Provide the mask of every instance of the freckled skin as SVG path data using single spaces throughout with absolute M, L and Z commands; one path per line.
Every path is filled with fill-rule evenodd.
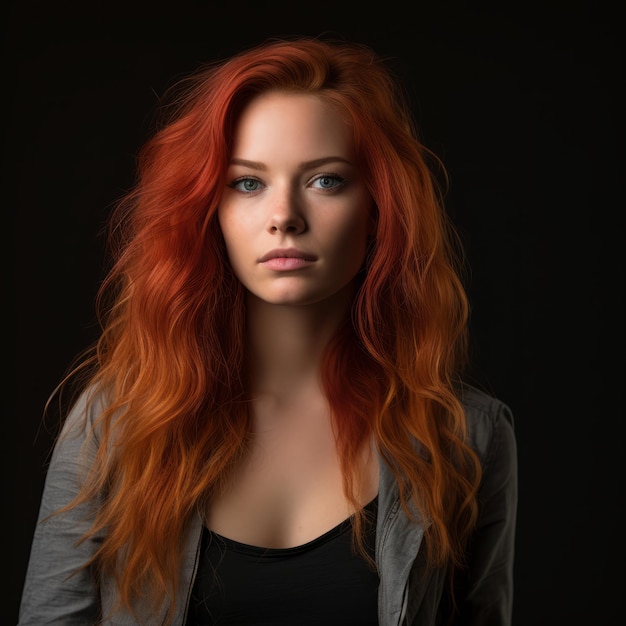
M 351 131 L 345 119 L 332 105 L 315 95 L 269 92 L 254 99 L 244 110 L 237 124 L 227 186 L 220 201 L 218 217 L 234 272 L 249 292 L 269 304 L 304 305 L 319 303 L 337 294 L 350 284 L 364 261 L 369 220 L 373 202 L 355 165 Z M 291 249 L 307 255 L 306 259 L 263 259 L 274 249 Z

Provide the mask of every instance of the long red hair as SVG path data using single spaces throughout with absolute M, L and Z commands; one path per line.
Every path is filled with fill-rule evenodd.
M 201 509 L 244 451 L 249 428 L 244 373 L 244 291 L 231 272 L 215 213 L 225 181 L 233 128 L 240 111 L 254 95 L 273 88 L 317 94 L 335 103 L 351 121 L 360 168 L 376 206 L 375 230 L 349 318 L 326 349 L 322 377 L 336 429 L 347 497 L 356 505 L 359 451 L 367 438 L 374 437 L 380 454 L 396 475 L 407 515 L 414 505 L 429 521 L 426 544 L 432 565 L 459 564 L 476 515 L 476 489 L 481 476 L 477 459 L 466 443 L 465 413 L 454 389 L 465 361 L 468 306 L 460 275 L 455 236 L 444 211 L 427 149 L 420 143 L 405 97 L 388 67 L 367 47 L 312 38 L 272 41 L 239 54 L 226 62 L 204 66 L 177 84 L 164 100 L 161 123 L 139 153 L 136 184 L 118 205 L 111 219 L 112 267 L 101 288 L 97 304 L 103 330 L 94 351 L 81 367 L 90 374 L 85 384 L 112 399 L 96 423 L 102 444 L 78 500 L 104 493 L 91 532 L 107 531 L 91 564 L 116 578 L 121 603 L 129 607 L 140 594 L 159 606 L 165 594 L 175 600 L 182 541 L 189 519 Z M 356 515 L 357 537 L 362 526 Z

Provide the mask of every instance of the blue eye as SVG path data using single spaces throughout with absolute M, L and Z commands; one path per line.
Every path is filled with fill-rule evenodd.
M 344 185 L 346 181 L 346 179 L 340 176 L 332 174 L 323 174 L 315 178 L 312 182 L 312 186 L 325 190 L 330 190 Z
M 246 193 L 251 193 L 257 191 L 261 188 L 262 183 L 258 180 L 254 178 L 246 177 L 241 178 L 237 179 L 228 184 L 229 187 L 241 192 Z

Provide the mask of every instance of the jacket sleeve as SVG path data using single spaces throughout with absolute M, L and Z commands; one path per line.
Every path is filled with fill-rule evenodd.
M 18 625 L 23 626 L 61 625 L 65 626 L 98 624 L 100 613 L 99 594 L 92 570 L 81 568 L 97 549 L 99 538 L 92 538 L 79 544 L 81 538 L 91 525 L 89 505 L 82 505 L 65 513 L 56 514 L 57 510 L 70 502 L 78 492 L 82 470 L 92 461 L 96 443 L 91 437 L 86 446 L 86 436 L 91 420 L 87 419 L 84 395 L 70 413 L 55 444 L 47 472 L 22 593 Z
M 476 626 L 509 626 L 512 622 L 513 592 L 513 570 L 518 493 L 517 476 L 517 448 L 512 414 L 509 407 L 494 398 L 487 407 L 483 407 L 480 419 L 483 423 L 477 443 L 482 457 L 483 475 L 478 495 L 479 515 L 476 528 L 469 545 L 467 568 L 461 571 L 455 582 L 455 595 L 458 611 L 455 626 L 467 625 Z

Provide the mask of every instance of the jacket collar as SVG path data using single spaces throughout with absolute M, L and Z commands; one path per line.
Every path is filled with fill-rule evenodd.
M 379 454 L 379 484 L 376 544 L 376 559 L 380 580 L 378 598 L 379 626 L 396 626 L 402 623 L 406 613 L 408 585 L 410 572 L 421 545 L 425 529 L 427 525 L 415 507 L 410 505 L 413 521 L 405 513 L 401 504 L 398 484 L 393 471 Z

